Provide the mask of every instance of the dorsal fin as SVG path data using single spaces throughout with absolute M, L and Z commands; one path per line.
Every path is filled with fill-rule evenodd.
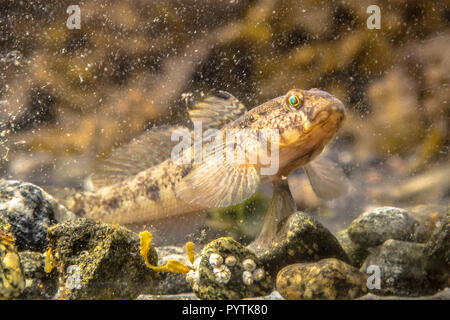
M 129 143 L 122 146 L 112 151 L 108 158 L 97 165 L 88 182 L 88 189 L 97 189 L 106 186 L 115 184 L 124 180 L 138 173 L 156 165 L 170 158 L 172 148 L 179 142 L 175 141 L 171 141 L 171 136 L 174 131 L 184 127 L 158 127 L 150 130 L 135 138 Z
M 220 129 L 225 125 L 237 119 L 241 116 L 246 113 L 247 109 L 245 107 L 239 100 L 229 93 L 225 91 L 217 91 L 211 93 L 205 98 L 197 103 L 188 111 L 191 121 L 202 121 L 202 125 L 205 130 L 210 129 Z
M 170 158 L 172 149 L 179 141 L 171 141 L 171 135 L 177 129 L 183 129 L 183 127 L 174 127 L 163 127 L 153 128 L 140 136 L 134 139 L 129 143 L 113 150 L 109 157 L 97 166 L 87 182 L 87 189 L 94 190 L 106 186 L 118 183 L 126 179 L 160 163 Z M 212 93 L 202 100 L 196 103 L 188 112 L 192 121 L 202 121 L 202 126 L 204 130 L 211 129 L 219 129 L 225 125 L 235 120 L 245 113 L 246 109 L 242 103 L 228 92 L 222 91 L 217 91 Z

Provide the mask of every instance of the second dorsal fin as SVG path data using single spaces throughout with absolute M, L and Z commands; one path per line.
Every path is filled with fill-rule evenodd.
M 115 184 L 154 166 L 170 158 L 172 148 L 179 142 L 171 140 L 171 136 L 174 131 L 184 127 L 158 127 L 150 130 L 135 138 L 129 143 L 122 146 L 112 151 L 108 158 L 97 165 L 93 173 L 90 177 L 89 185 L 89 189 L 97 189 L 106 186 Z

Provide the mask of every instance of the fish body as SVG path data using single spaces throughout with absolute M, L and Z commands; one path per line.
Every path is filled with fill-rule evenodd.
M 92 180 L 97 189 L 93 191 L 76 194 L 67 201 L 68 208 L 77 214 L 106 222 L 149 227 L 162 222 L 182 224 L 170 219 L 188 217 L 193 213 L 198 213 L 213 207 L 223 207 L 239 203 L 251 196 L 263 182 L 270 181 L 275 185 L 287 177 L 291 171 L 302 166 L 306 166 L 319 155 L 340 127 L 345 117 L 345 109 L 343 103 L 327 92 L 316 89 L 305 90 L 293 89 L 286 94 L 266 102 L 247 112 L 241 103 L 230 94 L 221 91 L 215 96 L 208 97 L 193 108 L 189 113 L 192 121 L 203 121 L 206 129 L 217 129 L 217 134 L 201 147 L 202 162 L 193 162 L 195 150 L 194 146 L 184 151 L 190 161 L 182 163 L 170 156 L 175 143 L 168 138 L 174 130 L 161 130 L 157 133 L 150 131 L 129 145 L 115 151 L 99 174 L 94 174 Z M 260 132 L 264 130 L 270 130 L 277 133 L 274 139 L 268 145 L 277 145 L 277 169 L 269 174 L 261 174 L 263 168 L 268 168 L 267 163 L 262 163 L 260 156 L 268 147 L 253 135 L 243 137 L 240 143 L 230 143 L 226 139 L 218 140 L 217 136 L 225 137 L 228 132 Z M 224 156 L 228 151 L 242 156 L 243 161 L 236 163 L 218 155 Z M 153 163 L 151 158 L 155 150 L 159 151 L 164 150 L 159 156 L 167 159 Z M 321 171 L 311 167 L 308 174 L 311 180 L 322 181 L 315 175 Z M 315 187 L 320 193 L 324 186 Z M 189 224 L 190 217 L 181 223 Z M 250 163 L 249 159 L 258 159 Z

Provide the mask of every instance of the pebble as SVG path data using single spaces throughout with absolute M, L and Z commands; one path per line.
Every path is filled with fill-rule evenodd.
M 425 245 L 424 253 L 428 262 L 427 265 L 428 272 L 431 279 L 442 285 L 450 286 L 450 205 L 445 217 L 442 221 L 441 227 L 436 230 Z
M 39 187 L 32 184 L 18 181 L 7 180 L 5 181 L 0 181 L 0 218 L 8 222 L 15 237 L 18 251 L 22 251 L 27 250 L 44 252 L 47 245 L 46 233 L 47 235 L 47 227 L 54 225 L 59 217 L 62 220 L 72 218 L 72 215 L 63 207 L 56 202 L 56 200 Z
M 328 259 L 323 259 L 317 262 L 305 263 L 300 263 L 287 266 L 278 273 L 276 281 L 276 288 L 283 298 L 292 300 L 293 299 L 354 299 L 360 297 L 368 292 L 366 285 L 367 281 L 367 275 L 361 272 L 356 268 L 337 259 L 330 258 Z
M 408 214 L 419 222 L 419 226 L 416 230 L 415 238 L 416 242 L 424 242 L 428 241 L 433 234 L 445 221 L 448 208 L 447 206 L 438 205 L 432 204 L 427 205 L 418 205 L 408 208 Z
M 385 240 L 392 239 L 406 241 L 415 241 L 416 230 L 419 228 L 419 222 L 415 219 L 409 216 L 407 211 L 403 209 L 392 207 L 380 207 L 363 213 L 351 223 L 347 230 L 351 240 L 364 248 L 381 245 Z
M 369 253 L 367 249 L 352 241 L 349 236 L 347 229 L 339 231 L 336 235 L 337 239 L 349 258 L 352 265 L 358 268 L 360 267 Z
M 194 293 L 201 299 L 242 299 L 268 295 L 272 292 L 273 288 L 271 277 L 264 269 L 263 265 L 256 255 L 238 242 L 229 237 L 223 237 L 215 240 L 206 245 L 203 249 L 199 257 L 194 264 L 197 268 L 195 272 L 193 271 L 187 276 L 192 286 Z M 223 262 L 219 265 L 218 266 L 218 262 Z
M 54 270 L 50 273 L 46 273 L 44 269 L 45 263 L 45 254 L 39 252 L 23 251 L 19 253 L 21 264 L 25 278 L 25 287 L 21 297 L 23 299 L 51 299 L 56 295 L 58 288 L 58 279 L 56 270 Z
M 14 244 L 14 241 L 10 234 L 3 233 L 0 229 L 0 299 L 11 299 L 20 297 L 25 287 L 25 279 L 17 250 Z
M 269 248 L 259 249 L 254 249 L 251 245 L 247 247 L 254 251 L 264 265 L 267 271 L 274 277 L 280 269 L 290 264 L 300 262 L 317 261 L 324 258 L 336 258 L 349 263 L 347 255 L 333 234 L 314 218 L 301 212 L 296 212 L 289 217 L 280 228 L 271 244 Z
M 425 244 L 408 242 L 396 240 L 387 240 L 380 246 L 369 249 L 371 252 L 364 262 L 360 270 L 365 273 L 370 266 L 377 268 L 380 278 L 379 288 L 375 287 L 371 288 L 370 292 L 377 295 L 414 296 L 421 296 L 435 293 L 439 288 L 433 283 L 429 281 L 426 267 L 427 263 L 424 252 Z M 372 270 L 369 274 L 376 274 Z

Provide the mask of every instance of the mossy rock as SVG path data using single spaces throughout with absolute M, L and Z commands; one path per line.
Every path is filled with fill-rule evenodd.
M 256 255 L 247 249 L 246 247 L 229 237 L 224 237 L 215 240 L 205 246 L 196 262 L 198 269 L 195 273 L 188 275 L 192 280 L 194 292 L 200 299 L 241 299 L 268 295 L 273 289 L 272 281 L 270 275 L 264 269 L 263 265 Z
M 448 210 L 444 220 L 443 218 L 441 227 L 436 230 L 425 245 L 424 253 L 425 253 L 428 262 L 427 267 L 431 280 L 432 279 L 442 286 L 450 286 L 450 213 Z
M 282 268 L 290 264 L 301 262 L 317 261 L 326 258 L 336 258 L 349 263 L 350 261 L 345 252 L 333 234 L 314 218 L 301 212 L 296 212 L 283 222 L 269 247 L 260 249 L 254 251 L 264 265 L 266 269 L 273 277 Z
M 17 249 L 11 236 L 5 233 L 0 230 L 0 299 L 11 299 L 20 297 L 25 287 L 25 279 Z
M 60 277 L 60 297 L 64 299 L 132 299 L 145 292 L 153 283 L 156 273 L 146 267 L 143 259 L 140 255 L 140 240 L 137 234 L 123 227 L 116 225 L 111 225 L 87 219 L 80 219 L 72 221 L 68 221 L 48 229 L 48 239 L 49 247 L 52 251 Z M 151 248 L 148 255 L 149 262 L 155 266 L 157 262 L 157 255 L 155 249 Z
M 449 207 L 441 205 L 431 204 L 423 205 L 418 205 L 408 208 L 408 214 L 419 222 L 419 226 L 416 230 L 416 234 L 415 238 L 416 242 L 424 242 L 428 241 L 435 232 L 443 224 L 445 224 L 446 215 Z
M 371 293 L 378 295 L 388 295 L 413 297 L 434 294 L 439 288 L 428 278 L 427 265 L 427 258 L 424 252 L 425 244 L 394 240 L 387 240 L 381 246 L 370 248 L 371 253 L 366 259 L 360 270 L 369 273 L 368 267 L 373 266 L 379 267 L 380 284 L 379 288 L 375 287 L 371 289 Z
M 381 245 L 385 240 L 393 239 L 403 241 L 411 241 L 415 242 L 417 239 L 416 231 L 419 227 L 419 222 L 410 216 L 406 210 L 400 208 L 390 207 L 380 207 L 363 213 L 351 223 L 347 230 L 351 240 L 364 248 Z
M 6 221 L 11 225 L 11 231 L 14 235 L 17 248 L 20 251 L 28 250 L 35 251 L 44 252 L 47 245 L 46 233 L 47 235 L 47 227 L 51 226 L 57 223 L 57 218 L 63 219 L 67 219 L 69 214 L 66 209 L 57 203 L 55 199 L 38 186 L 29 183 L 11 180 L 0 181 L 0 217 Z
M 331 258 L 329 259 L 323 259 L 317 262 L 293 264 L 282 269 L 277 275 L 276 286 L 280 294 L 286 299 L 354 299 L 364 295 L 368 291 L 366 285 L 368 276 L 357 269 L 337 259 Z
M 355 267 L 360 268 L 365 259 L 370 252 L 365 248 L 356 243 L 351 240 L 348 234 L 348 229 L 340 230 L 336 235 L 337 239 L 349 258 L 351 263 Z
M 56 295 L 58 288 L 58 280 L 57 271 L 55 270 L 49 273 L 45 273 L 45 254 L 39 252 L 23 251 L 19 253 L 21 264 L 25 278 L 25 287 L 20 299 L 51 299 Z

